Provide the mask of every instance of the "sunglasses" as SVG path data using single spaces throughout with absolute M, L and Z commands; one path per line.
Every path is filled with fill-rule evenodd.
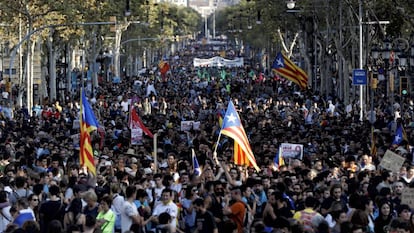
M 32 199 L 32 201 L 38 201 L 40 199 Z

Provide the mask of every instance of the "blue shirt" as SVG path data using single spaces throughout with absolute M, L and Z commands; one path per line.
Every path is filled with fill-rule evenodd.
M 26 209 L 20 211 L 18 216 L 14 219 L 13 223 L 19 226 L 20 227 L 22 227 L 25 222 L 30 220 L 34 221 L 35 219 L 32 212 L 30 210 Z

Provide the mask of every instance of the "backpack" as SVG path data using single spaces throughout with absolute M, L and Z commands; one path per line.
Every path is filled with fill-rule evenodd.
M 17 192 L 18 191 L 13 190 L 13 191 L 12 193 L 15 198 L 16 201 L 20 200 L 22 198 L 27 198 L 29 196 L 29 192 L 28 189 L 25 189 L 26 192 L 24 196 L 20 196 Z
M 243 232 L 246 233 L 250 233 L 251 227 L 254 219 L 254 215 L 252 213 L 250 209 L 250 207 L 248 207 L 248 205 L 243 202 L 243 203 L 245 206 L 245 214 L 243 220 Z
M 115 226 L 114 226 L 116 230 L 121 229 L 121 213 L 120 213 L 116 210 L 115 209 L 112 205 L 111 208 L 115 215 Z M 115 199 L 115 198 L 119 197 L 118 193 L 117 195 L 116 193 L 113 198 L 114 201 Z
M 313 229 L 312 219 L 316 216 L 316 212 L 310 213 L 309 213 L 305 211 L 301 211 L 300 222 L 302 223 L 304 231 L 307 232 L 315 232 L 314 227 Z

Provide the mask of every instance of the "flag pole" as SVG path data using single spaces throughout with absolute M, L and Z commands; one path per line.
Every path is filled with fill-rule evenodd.
M 213 158 L 217 165 L 219 165 L 219 162 L 217 156 L 217 150 L 219 142 L 221 138 L 222 133 L 221 130 L 220 130 L 218 138 L 216 143 L 215 146 L 213 153 Z

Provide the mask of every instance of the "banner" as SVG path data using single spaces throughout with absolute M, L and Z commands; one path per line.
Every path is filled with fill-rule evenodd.
M 290 158 L 302 160 L 303 156 L 303 145 L 301 144 L 281 143 L 279 150 L 283 151 L 282 152 L 282 158 L 287 159 L 285 158 Z
M 244 64 L 244 59 L 241 57 L 236 58 L 233 60 L 227 59 L 217 56 L 215 57 L 210 58 L 206 59 L 196 58 L 193 59 L 193 63 L 194 67 L 204 66 L 213 67 L 242 67 Z

